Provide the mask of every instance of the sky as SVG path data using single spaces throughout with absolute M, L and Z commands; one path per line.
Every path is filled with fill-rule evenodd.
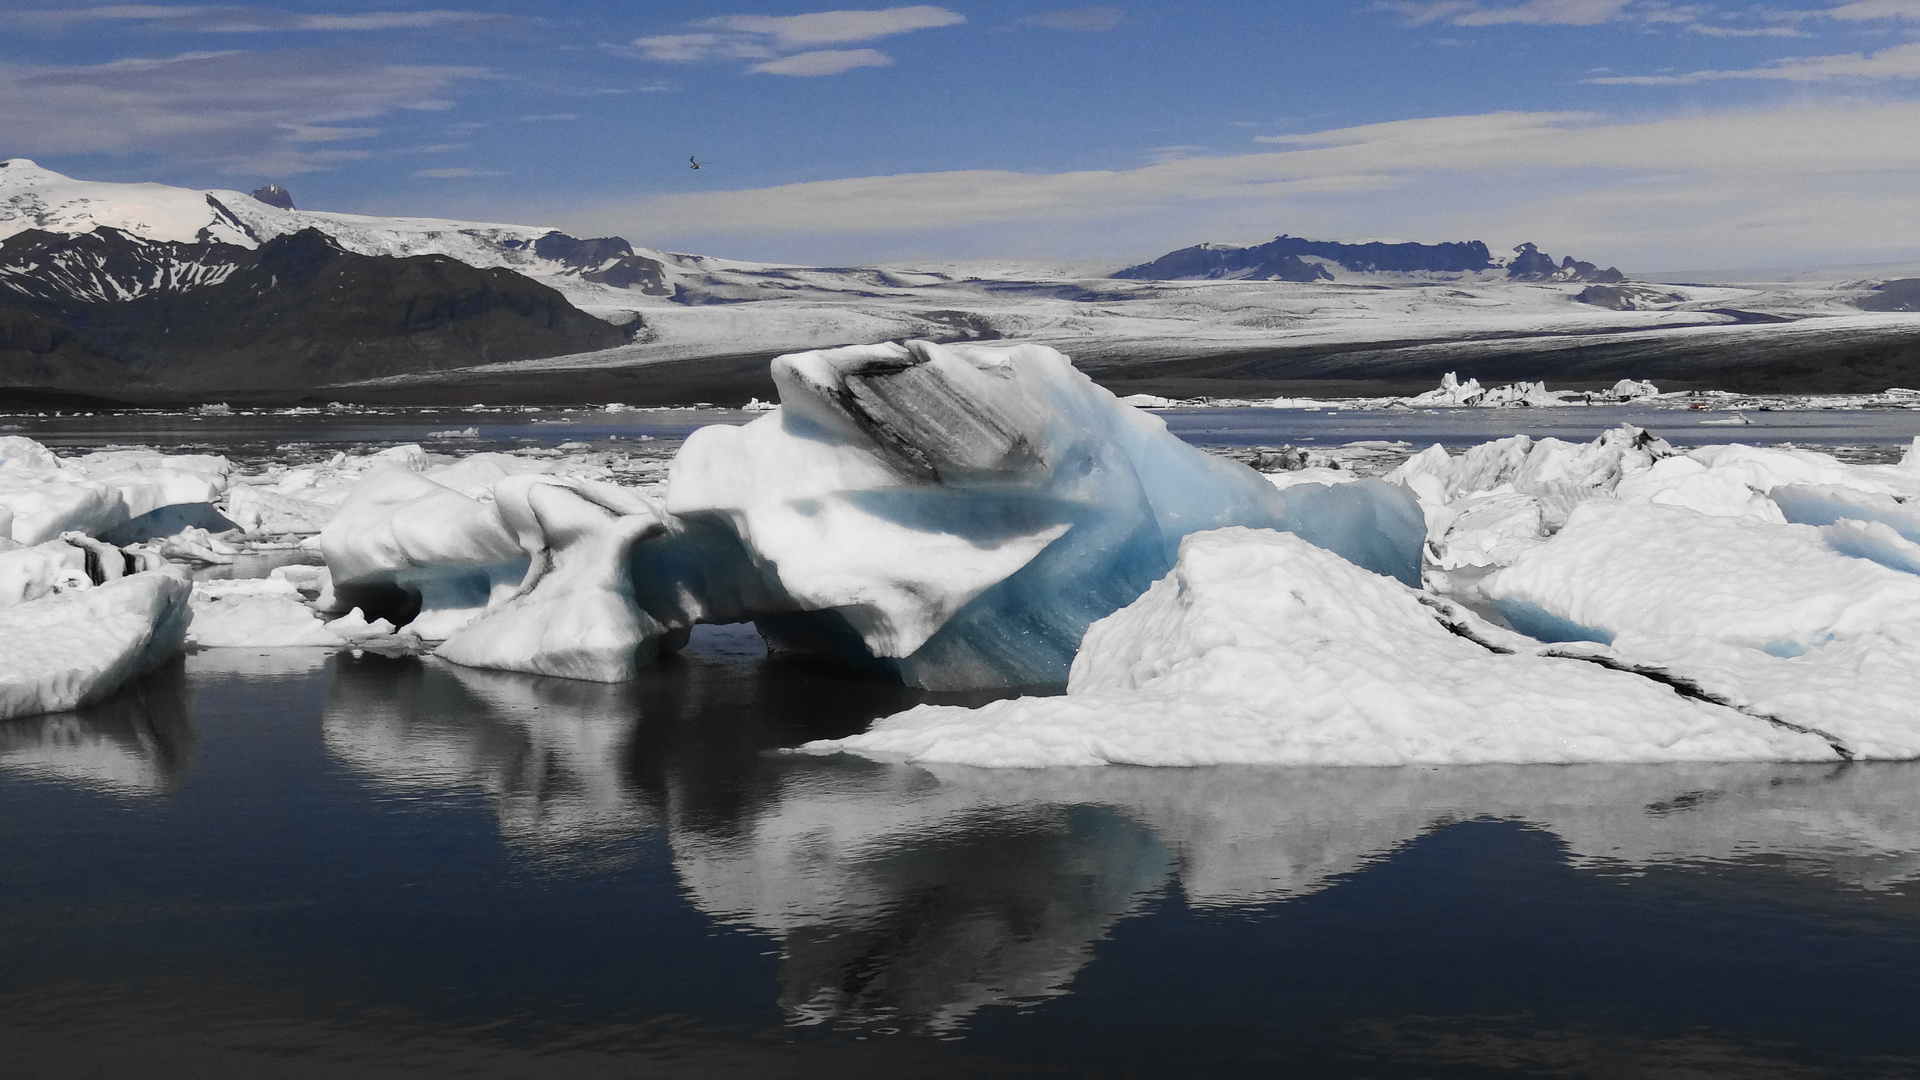
M 672 250 L 822 265 L 924 260 L 1037 260 L 1120 265 L 1198 242 L 1259 243 L 1283 232 L 1327 240 L 1484 240 L 1499 250 L 1522 242 L 1633 271 L 1920 261 L 1920 0 L 1787 0 L 1761 5 L 1628 0 L 1262 0 L 1063 7 L 1006 0 L 838 9 L 790 0 L 469 4 L 453 9 L 375 0 L 235 6 L 0 0 L 0 151 L 81 178 L 243 189 L 278 181 L 306 208 L 519 222 Z

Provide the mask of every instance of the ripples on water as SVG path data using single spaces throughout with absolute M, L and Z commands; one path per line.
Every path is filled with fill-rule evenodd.
M 922 696 L 835 669 L 763 659 L 751 634 L 709 627 L 689 655 L 630 685 L 601 686 L 363 654 L 202 652 L 89 711 L 0 726 L 0 1059 L 9 1075 L 1097 1075 L 1284 1071 L 1287 1075 L 1911 1075 L 1920 1065 L 1912 973 L 1920 956 L 1918 769 L 1904 764 L 1533 768 L 983 770 L 910 767 L 778 752 L 807 739 L 845 734 Z

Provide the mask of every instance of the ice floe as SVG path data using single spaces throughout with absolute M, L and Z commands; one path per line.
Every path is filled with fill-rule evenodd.
M 0 720 L 71 709 L 106 696 L 126 682 L 150 671 L 179 650 L 190 617 L 187 601 L 190 586 L 182 573 L 157 570 L 133 574 L 90 588 L 65 590 L 0 610 L 0 644 L 6 657 L 0 664 Z

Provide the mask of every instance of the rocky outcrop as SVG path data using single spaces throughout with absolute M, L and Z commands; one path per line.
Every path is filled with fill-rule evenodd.
M 1508 264 L 1508 279 L 1519 281 L 1560 282 L 1590 282 L 1598 284 L 1615 284 L 1626 280 L 1625 275 L 1616 268 L 1599 269 L 1595 264 L 1576 260 L 1569 256 L 1556 266 L 1551 256 L 1541 251 L 1533 243 L 1524 243 L 1514 249 L 1516 255 Z
M 634 328 L 615 327 L 574 308 L 559 292 L 507 269 L 473 267 L 439 254 L 396 258 L 352 254 L 315 229 L 289 234 L 248 249 L 229 244 L 157 242 L 105 227 L 74 237 L 28 229 L 0 244 L 0 388 L 71 389 L 128 401 L 159 400 L 182 394 L 304 389 L 334 382 L 582 352 L 625 344 Z
M 285 210 L 292 210 L 296 209 L 291 193 L 279 185 L 270 183 L 253 190 L 250 194 L 253 199 L 270 206 Z
M 1920 277 L 1889 280 L 1873 288 L 1871 293 L 1855 301 L 1855 305 L 1864 311 L 1885 312 L 1920 312 Z
M 1282 235 L 1266 244 L 1251 247 L 1205 244 L 1176 251 L 1152 261 L 1121 270 L 1113 278 L 1144 280 L 1171 280 L 1226 277 L 1301 281 L 1331 279 L 1324 267 L 1306 262 L 1305 258 L 1324 259 L 1353 272 L 1477 272 L 1495 265 L 1485 244 L 1479 241 L 1434 244 L 1384 243 L 1344 244 Z

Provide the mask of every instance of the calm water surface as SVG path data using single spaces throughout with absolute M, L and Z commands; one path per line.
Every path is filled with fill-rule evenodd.
M 749 632 L 704 627 L 688 654 L 619 687 L 469 670 L 431 660 L 288 650 L 199 652 L 86 711 L 0 724 L 0 1076 L 122 1077 L 557 1076 L 1915 1076 L 1920 1062 L 1920 765 L 1343 769 L 931 769 L 783 752 L 803 741 L 848 734 L 922 696 L 829 667 L 767 660 Z M 1378 437 L 1432 442 L 1431 430 L 1302 427 L 1302 414 L 1173 413 L 1175 430 L 1216 446 Z M 1920 414 L 1789 414 L 1829 425 L 1815 442 L 1889 449 L 1912 438 Z M 465 421 L 391 415 L 313 427 L 302 440 L 329 445 L 409 440 Z M 178 435 L 65 429 L 34 437 L 179 446 Z M 263 444 L 284 436 L 239 430 L 254 418 L 210 418 L 198 427 Z M 1586 412 L 1584 430 L 1528 430 L 1582 438 L 1618 419 Z M 1511 433 L 1450 431 L 1455 445 Z

